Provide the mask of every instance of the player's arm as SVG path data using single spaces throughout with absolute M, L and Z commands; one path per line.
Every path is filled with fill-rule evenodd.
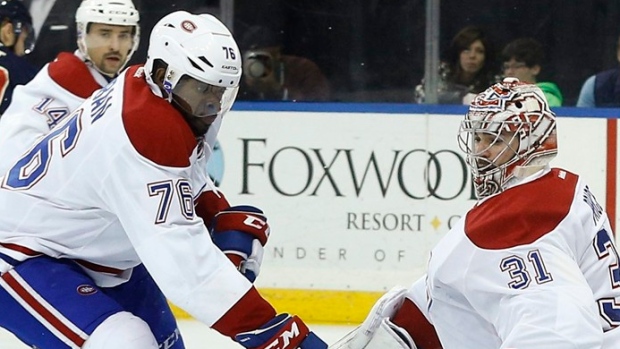
M 210 263 L 212 268 L 221 269 L 220 276 L 209 277 L 212 281 L 201 287 L 201 291 L 196 290 L 193 292 L 216 292 L 221 294 L 210 298 L 210 302 L 218 302 L 214 299 L 219 297 L 230 300 L 241 290 L 248 288 L 245 293 L 211 325 L 212 328 L 236 341 L 247 349 L 297 349 L 327 349 L 327 345 L 307 327 L 301 318 L 284 313 L 277 315 L 274 309 L 258 292 L 254 287 L 238 280 L 241 276 L 237 273 L 226 272 L 230 263 Z M 247 207 L 228 207 L 224 197 L 214 190 L 201 194 L 200 204 L 209 204 L 221 211 L 214 214 L 211 232 L 214 244 L 232 260 L 241 251 L 238 247 L 247 246 L 246 236 L 252 239 L 256 249 L 256 242 L 265 243 L 268 230 L 261 213 L 254 212 Z M 240 270 L 247 279 L 256 269 L 248 267 L 255 258 L 252 254 L 245 257 Z M 191 314 L 193 306 L 175 302 Z M 192 234 L 197 239 L 204 238 L 204 233 Z M 195 299 L 202 304 L 204 300 Z M 197 247 L 201 245 L 200 241 L 196 243 Z M 151 264 L 145 261 L 147 267 Z
M 148 168 L 132 162 L 119 159 L 123 169 L 141 170 L 142 178 L 127 177 L 119 178 L 123 171 L 118 170 L 105 181 L 124 181 L 125 196 L 106 193 L 106 200 L 118 215 L 138 255 L 166 297 L 173 303 L 186 311 L 195 318 L 223 334 L 232 338 L 247 348 L 326 349 L 326 344 L 310 331 L 300 318 L 287 315 L 277 315 L 273 307 L 263 298 L 249 281 L 237 271 L 224 254 L 212 241 L 204 224 L 195 214 L 191 192 L 191 184 L 182 177 L 183 170 L 176 171 L 180 174 L 174 178 L 169 177 L 172 171 L 168 169 L 163 173 L 157 168 Z M 165 173 L 169 176 L 167 180 L 154 180 L 154 176 L 161 178 Z M 146 185 L 134 184 L 144 181 L 144 177 L 151 178 Z M 125 209 L 129 206 L 141 208 L 136 210 Z
M 228 336 L 246 348 L 253 349 L 293 349 L 297 348 L 306 349 L 327 349 L 327 344 L 311 331 L 305 323 L 297 316 L 284 313 L 277 315 L 269 303 L 260 296 L 253 286 L 241 299 L 214 324 L 212 328 L 223 334 Z
M 375 304 L 362 324 L 356 329 L 331 346 L 332 349 L 441 349 L 441 345 L 434 328 L 423 311 L 425 302 L 425 277 L 421 277 L 409 290 L 396 286 L 381 297 Z
M 230 204 L 224 194 L 216 188 L 212 187 L 202 192 L 195 201 L 195 206 L 196 214 L 203 219 L 204 223 L 208 230 L 212 230 L 212 224 L 215 217 L 218 213 L 226 209 L 230 208 Z

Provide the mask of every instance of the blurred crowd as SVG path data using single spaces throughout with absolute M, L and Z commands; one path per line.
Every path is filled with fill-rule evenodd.
M 234 6 L 224 8 L 219 0 L 136 0 L 135 4 L 141 15 L 141 31 L 148 34 L 156 21 L 171 10 L 182 9 L 212 13 L 229 25 L 240 44 L 244 62 L 244 75 L 237 100 L 424 103 L 428 89 L 425 85 L 425 0 L 408 0 L 401 2 L 368 1 L 356 2 L 346 0 L 305 2 L 301 1 L 266 0 L 260 2 L 234 1 Z M 620 6 L 613 1 L 600 1 L 576 4 L 569 8 L 551 0 L 535 2 L 518 1 L 490 6 L 481 0 L 456 1 L 446 0 L 441 3 L 441 16 L 439 45 L 440 55 L 437 95 L 439 104 L 468 104 L 473 96 L 490 84 L 510 75 L 537 84 L 545 93 L 552 106 L 620 107 L 620 53 L 618 43 L 620 28 L 613 19 L 620 14 Z M 22 0 L 32 15 L 32 26 L 36 35 L 36 47 L 24 58 L 37 68 L 54 59 L 59 52 L 75 50 L 75 10 L 82 0 Z M 129 64 L 144 62 L 146 42 L 141 42 Z

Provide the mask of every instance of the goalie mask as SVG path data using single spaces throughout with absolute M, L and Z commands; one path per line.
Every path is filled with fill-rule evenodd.
M 517 78 L 506 78 L 500 83 L 494 85 L 476 96 L 462 122 L 458 136 L 459 146 L 466 154 L 468 167 L 470 168 L 477 197 L 481 199 L 501 192 L 510 186 L 511 180 L 515 180 L 545 167 L 557 155 L 556 123 L 554 114 L 550 109 L 543 93 L 536 85 L 520 83 Z
M 155 26 L 151 34 L 147 58 L 144 68 L 149 83 L 154 84 L 155 73 L 159 66 L 165 67 L 163 82 L 164 97 L 183 113 L 197 135 L 206 132 L 210 123 L 227 112 L 231 108 L 236 96 L 241 74 L 241 61 L 237 45 L 230 32 L 218 19 L 209 14 L 194 15 L 184 11 L 177 11 L 162 18 Z

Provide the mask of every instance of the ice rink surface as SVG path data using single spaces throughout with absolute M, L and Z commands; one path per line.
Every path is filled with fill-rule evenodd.
M 243 347 L 209 328 L 205 325 L 199 322 L 191 320 L 180 320 L 179 325 L 187 349 L 239 349 Z M 308 326 L 330 345 L 352 330 L 355 326 L 342 326 L 312 325 Z M 0 349 L 23 349 L 30 348 L 23 344 L 7 331 L 0 329 Z

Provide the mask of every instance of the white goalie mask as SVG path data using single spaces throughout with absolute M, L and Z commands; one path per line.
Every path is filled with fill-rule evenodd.
M 545 167 L 557 154 L 556 120 L 541 89 L 535 85 L 522 83 L 517 78 L 505 78 L 502 83 L 497 83 L 475 97 L 461 125 L 458 137 L 460 149 L 466 153 L 468 166 L 472 174 L 476 195 L 480 199 L 499 193 L 509 187 L 511 181 Z
M 241 60 L 237 45 L 232 35 L 225 25 L 212 15 L 206 14 L 195 15 L 184 11 L 177 11 L 162 18 L 154 27 L 150 37 L 147 59 L 144 68 L 149 84 L 154 85 L 153 77 L 158 61 L 165 64 L 166 69 L 163 81 L 164 97 L 187 115 L 200 118 L 210 117 L 219 119 L 231 108 L 236 96 L 242 71 Z M 200 98 L 198 94 L 211 95 L 211 99 Z
M 78 49 L 85 59 L 89 61 L 93 61 L 89 55 L 89 50 L 98 43 L 89 43 L 87 40 L 87 34 L 90 24 L 95 23 L 119 26 L 128 26 L 132 28 L 131 46 L 124 61 L 121 63 L 115 74 L 106 73 L 94 63 L 93 67 L 103 74 L 114 76 L 124 68 L 138 48 L 140 38 L 139 13 L 135 7 L 131 0 L 83 0 L 77 10 L 76 15 L 77 35 Z

